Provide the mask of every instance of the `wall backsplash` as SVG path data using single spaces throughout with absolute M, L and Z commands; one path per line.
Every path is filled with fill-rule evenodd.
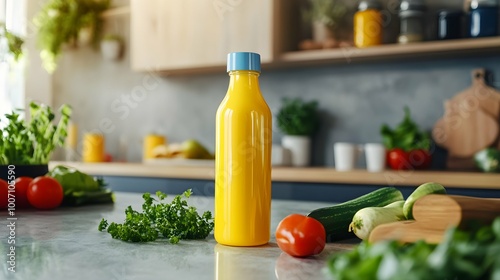
M 322 127 L 315 137 L 313 163 L 317 165 L 333 166 L 333 142 L 346 141 L 358 143 L 380 142 L 379 128 L 383 122 L 393 126 L 403 118 L 403 106 L 408 105 L 415 120 L 424 128 L 429 130 L 443 114 L 443 102 L 471 84 L 470 71 L 475 68 L 483 67 L 491 71 L 490 84 L 500 87 L 500 56 L 489 57 L 446 60 L 432 59 L 417 62 L 403 61 L 386 63 L 382 62 L 377 63 L 264 71 L 261 76 L 261 88 L 272 111 L 275 115 L 283 97 L 302 97 L 308 100 L 315 99 L 319 101 L 322 117 Z M 226 73 L 179 77 L 159 77 L 152 73 L 137 73 L 130 70 L 129 64 L 130 54 L 126 49 L 123 59 L 117 62 L 112 62 L 102 59 L 99 52 L 88 47 L 65 52 L 53 77 L 54 89 L 54 105 L 59 106 L 64 103 L 72 104 L 74 110 L 73 121 L 79 125 L 80 138 L 83 132 L 100 129 L 105 134 L 107 151 L 118 159 L 125 157 L 129 161 L 140 161 L 142 157 L 142 139 L 147 133 L 154 132 L 165 134 L 172 143 L 195 137 L 212 150 L 215 143 L 215 112 L 226 92 L 229 79 Z M 129 32 L 128 19 L 113 19 L 114 31 L 126 37 Z M 119 154 L 120 142 L 126 142 L 127 155 Z M 281 133 L 275 128 L 274 143 L 280 143 Z

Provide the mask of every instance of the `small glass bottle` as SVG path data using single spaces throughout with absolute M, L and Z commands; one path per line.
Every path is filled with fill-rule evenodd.
M 217 111 L 216 118 L 215 185 L 215 224 L 214 235 L 217 242 L 224 245 L 237 246 L 256 246 L 266 244 L 270 238 L 271 177 L 272 114 L 261 92 L 259 84 L 260 66 L 260 55 L 255 53 L 238 52 L 229 54 L 227 67 L 230 77 L 229 88 Z
M 401 0 L 399 15 L 400 19 L 400 34 L 397 41 L 401 44 L 423 41 L 425 36 L 424 31 L 424 19 L 426 7 L 424 2 L 421 0 Z
M 469 36 L 474 38 L 477 37 L 481 37 L 496 36 L 498 33 L 498 4 L 497 0 L 472 0 L 470 4 L 469 19 Z
M 358 6 L 358 10 L 354 16 L 354 40 L 355 46 L 360 48 L 372 46 L 380 45 L 382 44 L 383 30 L 382 21 L 383 23 L 382 16 L 380 10 L 382 6 L 377 0 L 361 0 Z

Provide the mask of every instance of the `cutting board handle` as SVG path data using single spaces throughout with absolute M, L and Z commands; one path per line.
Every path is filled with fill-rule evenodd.
M 471 75 L 472 73 L 472 78 L 473 84 L 485 84 L 485 78 L 486 72 L 484 68 L 480 68 L 472 70 Z

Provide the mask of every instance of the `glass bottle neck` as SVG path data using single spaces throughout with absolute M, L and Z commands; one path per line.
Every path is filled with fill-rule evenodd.
M 258 78 L 259 78 L 260 73 L 256 71 L 242 70 L 229 71 L 230 80 L 229 87 L 229 91 L 238 89 L 253 90 L 260 92 L 259 82 Z

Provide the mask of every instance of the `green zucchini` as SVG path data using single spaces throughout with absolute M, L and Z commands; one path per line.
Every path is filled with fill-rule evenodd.
M 404 202 L 402 199 L 401 201 L 397 201 L 383 207 L 367 207 L 360 210 L 354 215 L 352 222 L 349 227 L 349 231 L 353 231 L 360 239 L 367 240 L 372 230 L 379 225 L 389 223 L 405 220 L 405 217 L 403 213 L 403 208 Z
M 420 198 L 426 195 L 431 194 L 446 194 L 446 190 L 445 189 L 441 184 L 430 182 L 421 185 L 414 190 L 406 200 L 404 205 L 403 208 L 403 212 L 406 218 L 409 219 L 413 219 L 413 216 L 412 211 L 414 203 Z
M 308 216 L 316 219 L 323 224 L 327 235 L 326 240 L 328 242 L 336 241 L 355 237 L 354 233 L 349 232 L 349 226 L 356 212 L 367 207 L 378 207 L 385 206 L 391 203 L 404 200 L 402 193 L 397 189 L 393 187 L 384 187 L 354 199 L 333 206 L 316 209 L 309 213 Z

